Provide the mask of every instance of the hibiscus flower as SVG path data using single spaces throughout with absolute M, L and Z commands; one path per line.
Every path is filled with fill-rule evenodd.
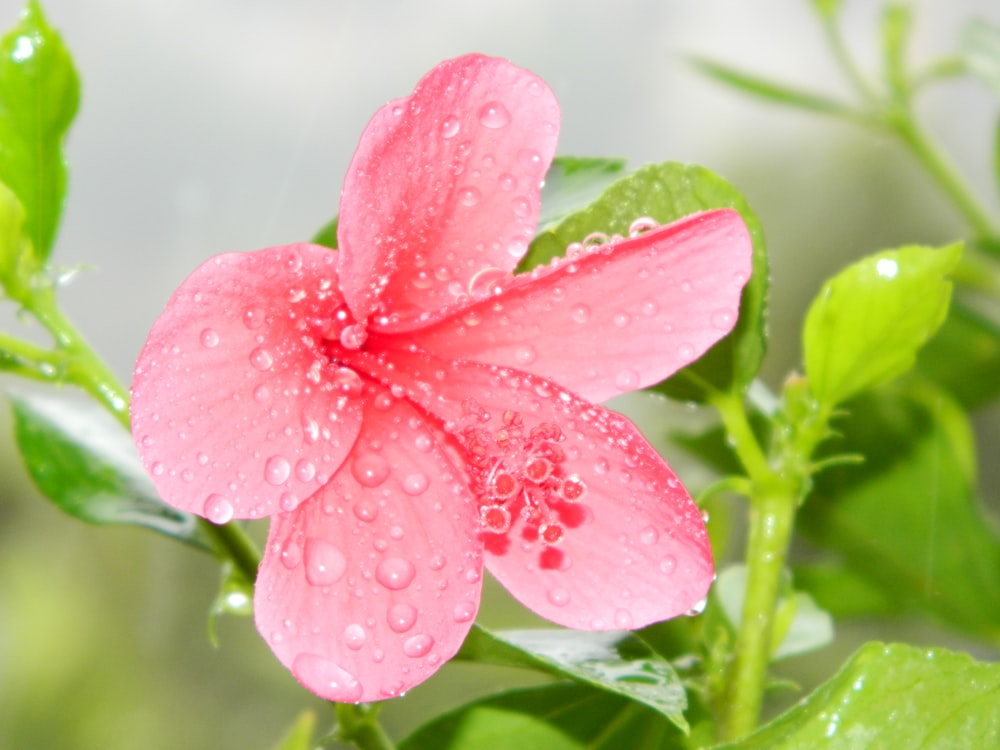
M 750 267 L 750 240 L 737 212 L 706 212 L 660 228 L 643 221 L 634 236 L 583 250 L 524 275 L 512 274 L 533 235 L 538 216 L 540 185 L 554 152 L 560 113 L 553 93 L 538 77 L 501 59 L 471 55 L 442 63 L 422 79 L 411 96 L 385 104 L 366 127 L 344 183 L 336 251 L 306 243 L 214 257 L 193 272 L 171 298 L 139 356 L 133 380 L 132 427 L 139 454 L 165 502 L 217 522 L 271 516 L 272 522 L 254 593 L 257 628 L 274 652 L 304 686 L 330 701 L 371 701 L 395 696 L 427 678 L 458 650 L 478 611 L 484 566 L 526 606 L 555 623 L 587 630 L 636 628 L 686 612 L 705 597 L 714 572 L 702 515 L 668 466 L 627 419 L 594 403 L 655 383 L 702 354 L 732 327 Z

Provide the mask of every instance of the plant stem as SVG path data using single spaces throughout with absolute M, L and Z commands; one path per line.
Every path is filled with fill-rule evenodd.
M 336 735 L 340 741 L 350 743 L 363 750 L 395 750 L 395 745 L 385 732 L 377 720 L 378 709 L 363 705 L 336 703 L 335 711 L 338 728 Z
M 748 578 L 743 610 L 734 646 L 734 655 L 726 676 L 726 692 L 721 702 L 720 739 L 725 741 L 738 739 L 752 732 L 757 724 L 762 704 L 766 671 L 771 652 L 773 619 L 778 597 L 782 573 L 792 532 L 798 499 L 798 481 L 771 466 L 752 431 L 741 398 L 732 394 L 717 394 L 713 401 L 721 416 L 726 430 L 750 480 L 750 526 L 746 559 Z

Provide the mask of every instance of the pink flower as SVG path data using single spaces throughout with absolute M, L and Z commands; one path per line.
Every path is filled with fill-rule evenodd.
M 554 152 L 560 116 L 555 97 L 539 78 L 502 60 L 470 55 L 440 64 L 421 81 L 411 96 L 385 104 L 366 128 L 342 189 L 338 252 L 307 244 L 215 256 L 193 272 L 172 297 L 140 354 L 133 382 L 132 426 L 141 458 L 166 502 L 217 521 L 273 516 L 255 595 L 256 626 L 278 657 L 308 689 L 332 701 L 372 701 L 394 696 L 424 680 L 458 650 L 478 610 L 483 564 L 526 606 L 558 624 L 581 629 L 635 628 L 686 612 L 706 595 L 714 570 L 702 516 L 667 465 L 626 418 L 591 403 L 653 384 L 699 356 L 730 329 L 737 315 L 741 287 L 750 273 L 750 241 L 738 214 L 728 209 L 700 214 L 517 276 L 511 275 L 534 232 L 539 206 L 539 187 Z

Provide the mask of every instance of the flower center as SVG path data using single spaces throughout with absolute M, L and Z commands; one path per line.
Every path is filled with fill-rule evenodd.
M 503 413 L 501 426 L 491 429 L 485 425 L 492 419 L 478 403 L 470 399 L 462 403 L 463 412 L 470 423 L 458 436 L 467 451 L 472 475 L 472 488 L 480 500 L 480 522 L 482 530 L 488 534 L 507 535 L 520 521 L 520 534 L 523 539 L 556 546 L 563 538 L 567 529 L 579 525 L 583 519 L 582 507 L 576 505 L 586 494 L 586 484 L 578 475 L 565 471 L 566 455 L 560 444 L 566 437 L 556 424 L 542 421 L 529 429 L 520 413 L 510 410 Z

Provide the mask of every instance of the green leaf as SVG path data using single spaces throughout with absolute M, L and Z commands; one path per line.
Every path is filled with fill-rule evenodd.
M 66 167 L 62 151 L 62 142 L 78 108 L 79 82 L 72 60 L 58 33 L 49 26 L 37 1 L 29 0 L 18 24 L 0 42 L 0 178 L 18 197 L 26 212 L 26 231 L 41 265 L 49 256 L 59 222 L 66 186 Z
M 315 746 L 312 741 L 316 726 L 316 716 L 311 710 L 301 712 L 282 740 L 274 746 L 274 750 L 312 750 Z
M 796 107 L 818 113 L 853 118 L 858 116 L 849 106 L 816 94 L 792 88 L 786 85 L 744 73 L 737 69 L 711 60 L 696 57 L 691 61 L 699 71 L 717 81 L 751 95 L 777 104 Z
M 805 368 L 812 392 L 819 402 L 829 408 L 864 390 L 890 381 L 912 367 L 919 349 L 945 320 L 953 286 L 945 277 L 957 265 L 963 246 L 957 243 L 940 249 L 914 246 L 879 253 L 856 262 L 825 283 L 808 311 L 803 336 Z
M 30 241 L 23 233 L 25 216 L 23 207 L 15 194 L 0 180 L 0 285 L 10 298 L 18 299 L 23 296 L 22 287 L 31 277 L 36 269 L 33 265 L 34 255 Z
M 339 217 L 335 216 L 332 220 L 322 227 L 314 236 L 311 241 L 315 244 L 333 249 L 337 249 L 338 245 L 337 230 Z
M 538 227 L 539 233 L 596 200 L 607 187 L 622 176 L 627 162 L 623 159 L 609 158 L 587 158 L 564 156 L 556 156 L 546 175 L 541 197 L 542 204 Z M 534 264 L 522 263 L 522 270 L 529 270 Z
M 869 748 L 990 748 L 1000 746 L 1000 665 L 975 662 L 970 656 L 941 649 L 918 649 L 907 645 L 870 643 L 862 647 L 837 674 L 792 709 L 746 739 L 716 750 L 803 750 L 822 747 L 826 750 Z
M 623 698 L 579 685 L 557 684 L 513 691 L 481 699 L 433 719 L 400 743 L 399 750 L 562 750 L 619 750 L 623 748 L 641 748 L 651 750 L 678 750 L 688 746 L 681 735 L 661 716 Z
M 1000 28 L 981 19 L 972 19 L 964 26 L 959 39 L 959 53 L 967 69 L 989 85 L 998 96 L 1000 96 Z
M 1000 644 L 1000 537 L 985 518 L 975 498 L 976 464 L 973 434 L 965 413 L 945 392 L 928 384 L 911 384 L 906 388 L 886 389 L 848 403 L 849 417 L 836 422 L 840 435 L 823 447 L 831 453 L 854 452 L 866 455 L 865 465 L 834 467 L 817 476 L 815 490 L 799 513 L 798 527 L 812 542 L 832 553 L 836 563 L 878 591 L 886 608 L 929 615 L 967 634 Z
M 881 32 L 886 79 L 890 90 L 897 99 L 904 102 L 908 99 L 911 85 L 906 67 L 906 49 L 913 26 L 913 8 L 907 3 L 896 1 L 887 3 L 883 9 Z
M 827 562 L 825 563 L 799 565 L 794 568 L 794 576 L 797 587 L 809 593 L 820 607 L 836 618 L 844 618 L 865 616 L 899 614 L 900 610 L 899 604 L 865 577 L 845 566 Z
M 818 13 L 828 21 L 834 20 L 839 13 L 841 6 L 841 0 L 811 0 Z
M 725 391 L 743 389 L 750 383 L 758 370 L 765 350 L 764 322 L 767 287 L 767 263 L 763 234 L 760 224 L 739 192 L 725 180 L 702 167 L 667 162 L 662 164 L 646 166 L 613 184 L 592 204 L 538 235 L 531 246 L 525 268 L 531 268 L 564 254 L 566 247 L 594 232 L 627 236 L 630 224 L 638 217 L 647 216 L 665 224 L 697 212 L 720 208 L 734 208 L 742 215 L 753 241 L 753 274 L 743 292 L 739 319 L 733 332 L 718 343 L 698 361 L 677 373 L 657 389 L 676 399 L 704 401 L 709 395 L 707 387 Z
M 477 662 L 522 667 L 541 671 L 562 678 L 568 678 L 641 703 L 657 711 L 685 732 L 688 728 L 683 713 L 687 705 L 684 689 L 678 676 L 669 662 L 657 655 L 642 641 L 633 634 L 620 632 L 585 632 L 562 630 L 517 630 L 493 632 L 474 626 L 458 654 L 458 658 Z
M 143 527 L 204 550 L 212 549 L 199 530 L 194 517 L 171 508 L 163 503 L 140 465 L 130 438 L 111 418 L 91 403 L 39 395 L 10 395 L 17 444 L 29 474 L 40 491 L 67 514 L 89 523 L 100 525 L 123 524 Z

